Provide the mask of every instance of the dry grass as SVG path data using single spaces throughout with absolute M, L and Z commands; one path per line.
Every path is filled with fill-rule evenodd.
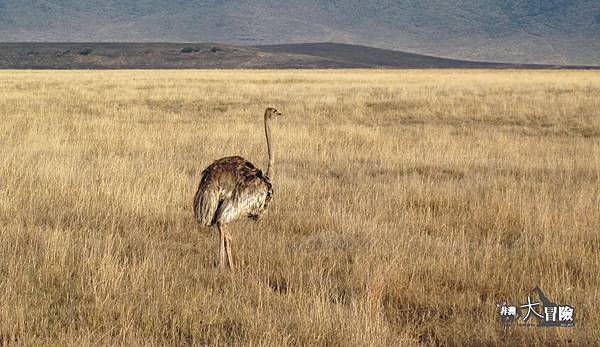
M 497 345 L 591 345 L 599 342 L 600 264 L 600 72 L 545 71 L 144 71 L 0 72 L 0 342 L 28 345 L 55 344 L 193 345 Z M 217 233 L 196 226 L 191 207 L 200 171 L 214 159 L 238 153 L 264 168 L 266 155 L 261 118 L 265 106 L 276 105 L 286 115 L 274 125 L 277 155 L 274 202 L 264 221 L 242 221 L 233 225 L 234 255 L 239 267 L 234 273 L 216 270 Z M 521 303 L 536 284 L 555 302 L 573 304 L 577 310 L 577 328 L 503 328 L 496 318 L 496 304 L 503 300 Z

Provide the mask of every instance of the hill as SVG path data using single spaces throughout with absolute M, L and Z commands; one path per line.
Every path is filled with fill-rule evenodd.
M 504 64 L 455 60 L 355 45 L 332 43 L 295 44 L 260 46 L 240 46 L 209 43 L 0 43 L 0 68 L 7 69 L 140 69 L 217 68 L 448 68 L 555 68 L 558 66 Z
M 173 0 L 168 2 L 157 0 L 130 0 L 102 2 L 87 0 L 2 0 L 0 4 L 0 40 L 14 42 L 98 41 L 109 42 L 221 42 L 237 45 L 258 45 L 297 42 L 342 42 L 465 60 L 578 65 L 600 65 L 600 2 L 589 0 L 483 0 L 459 0 L 450 2 L 442 0 L 361 1 L 357 0 L 332 1 L 316 0 L 294 1 L 270 0 Z

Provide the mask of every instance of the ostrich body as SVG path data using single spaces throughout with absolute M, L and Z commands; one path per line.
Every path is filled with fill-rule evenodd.
M 233 268 L 233 263 L 231 249 L 231 235 L 227 229 L 226 224 L 244 216 L 257 220 L 265 213 L 273 193 L 271 181 L 274 163 L 273 146 L 270 129 L 270 120 L 282 114 L 274 108 L 270 107 L 265 110 L 264 123 L 268 154 L 268 166 L 266 175 L 250 162 L 239 156 L 226 157 L 216 160 L 202 172 L 200 183 L 194 198 L 194 213 L 197 221 L 203 226 L 217 226 L 220 234 L 220 254 L 219 267 L 223 268 L 226 257 L 229 268 Z

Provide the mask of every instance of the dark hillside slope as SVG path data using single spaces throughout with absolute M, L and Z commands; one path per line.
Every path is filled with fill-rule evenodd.
M 553 68 L 557 66 L 525 65 L 475 62 L 440 58 L 396 51 L 373 48 L 365 46 L 331 43 L 297 44 L 262 46 L 239 46 L 209 43 L 0 43 L 0 68 L 7 69 L 169 69 L 192 68 L 292 68 Z
M 275 53 L 266 52 L 255 48 L 208 43 L 0 43 L 0 68 L 5 69 L 169 69 L 192 68 L 326 68 L 361 67 L 361 64 L 342 63 L 329 59 L 295 54 Z

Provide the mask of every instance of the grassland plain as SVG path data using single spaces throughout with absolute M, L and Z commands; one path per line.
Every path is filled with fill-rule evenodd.
M 597 345 L 600 341 L 600 72 L 579 71 L 405 70 L 248 71 L 0 71 L 0 343 L 20 345 L 217 345 Z M 269 104 L 285 113 L 273 126 L 276 150 L 273 205 L 263 220 L 233 223 L 235 271 L 216 270 L 218 240 L 216 232 L 196 226 L 191 207 L 201 170 L 216 158 L 240 154 L 263 168 L 267 160 L 261 116 Z M 496 304 L 505 301 L 521 304 L 536 284 L 554 301 L 576 306 L 576 328 L 504 328 L 497 320 Z

